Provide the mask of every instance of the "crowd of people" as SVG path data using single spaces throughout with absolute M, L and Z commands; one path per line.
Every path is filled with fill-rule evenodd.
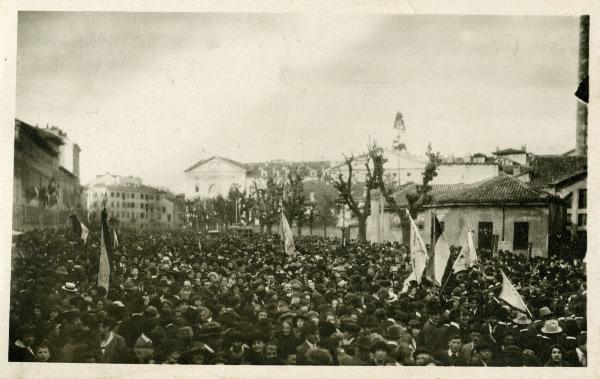
M 225 232 L 213 236 L 190 231 L 117 231 L 118 243 L 110 247 L 111 272 L 109 289 L 97 284 L 100 248 L 100 231 L 92 229 L 85 243 L 67 230 L 35 230 L 21 234 L 13 253 L 10 306 L 9 361 L 166 364 L 292 365 L 521 366 L 586 366 L 586 278 L 585 263 L 554 258 L 528 258 L 503 251 L 493 255 L 479 252 L 479 266 L 450 276 L 442 288 L 423 282 L 404 283 L 411 270 L 409 248 L 397 243 L 363 243 L 316 237 L 300 237 L 295 240 L 297 256 L 286 256 L 278 235 L 258 234 L 243 236 Z M 527 304 L 531 313 L 517 310 L 497 299 L 502 283 L 501 269 L 510 279 Z

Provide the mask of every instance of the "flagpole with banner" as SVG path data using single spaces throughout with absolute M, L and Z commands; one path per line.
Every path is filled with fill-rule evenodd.
M 111 240 L 112 240 L 107 221 L 108 215 L 106 209 L 106 204 L 107 200 L 106 197 L 103 201 L 103 208 L 101 212 L 101 246 L 98 276 L 98 286 L 104 287 L 108 293 L 110 278 L 110 269 L 109 252 L 112 248 Z
M 412 231 L 413 231 L 414 238 L 411 238 L 410 254 L 411 258 L 411 263 L 415 279 L 419 285 L 421 282 L 422 276 L 427 264 L 428 257 L 425 243 L 424 242 L 413 219 L 412 218 L 407 208 L 406 210 L 407 215 L 410 221 Z
M 503 270 L 500 269 L 503 278 L 501 294 L 497 298 L 504 301 L 512 307 L 527 313 L 532 317 L 533 317 L 526 304 L 521 296 L 512 284 L 506 275 Z

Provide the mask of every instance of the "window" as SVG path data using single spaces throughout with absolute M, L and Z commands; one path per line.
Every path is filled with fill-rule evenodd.
M 199 191 L 199 186 L 196 185 L 195 188 L 195 192 L 198 193 Z
M 412 173 L 408 172 L 407 171 L 406 176 L 411 176 L 411 174 Z
M 393 175 L 394 179 L 395 178 L 397 177 L 397 173 L 394 172 Z
M 579 192 L 578 204 L 578 208 L 583 209 L 587 208 L 587 189 L 580 189 Z
M 114 192 L 111 192 L 110 195 L 110 197 L 114 197 Z
M 573 206 L 573 194 L 571 191 L 564 199 L 564 200 L 568 206 L 568 208 L 572 208 Z
M 479 222 L 478 227 L 478 248 L 488 249 L 491 250 L 493 241 L 493 222 Z
M 111 208 L 115 207 L 114 206 L 114 202 L 111 202 Z
M 586 226 L 587 224 L 587 214 L 578 214 L 578 218 L 577 225 L 580 226 Z
M 144 219 L 144 213 L 140 213 L 140 219 Z
M 528 237 L 529 227 L 529 222 L 514 222 L 513 249 L 516 250 L 527 250 L 529 241 Z
M 162 207 L 162 212 L 165 213 L 166 212 L 166 208 L 164 207 Z
M 171 214 L 168 214 L 167 216 L 168 222 L 171 222 Z

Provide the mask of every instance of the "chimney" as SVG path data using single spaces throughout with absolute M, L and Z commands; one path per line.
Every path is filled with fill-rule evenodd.
M 521 150 L 524 152 L 528 151 L 526 149 L 526 145 L 524 144 L 522 145 L 521 146 Z
M 589 76 L 589 67 L 588 63 L 589 59 L 589 15 L 580 16 L 579 62 L 578 79 L 579 83 Z M 588 115 L 587 104 L 577 99 L 577 106 L 576 140 L 575 155 L 587 155 L 587 131 Z

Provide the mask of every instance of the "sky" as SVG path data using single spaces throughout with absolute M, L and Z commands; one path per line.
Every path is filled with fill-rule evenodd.
M 139 176 L 148 184 L 167 186 L 176 191 L 181 189 L 186 167 L 215 154 L 248 163 L 276 159 L 299 160 L 342 160 L 344 154 L 363 152 L 371 139 L 390 146 L 396 112 L 402 111 L 407 129 L 405 139 L 410 153 L 423 156 L 428 143 L 443 154 L 491 153 L 497 148 L 528 146 L 527 150 L 538 154 L 561 153 L 574 148 L 575 136 L 579 22 L 577 17 L 521 16 L 334 15 L 307 14 L 19 12 L 18 24 L 16 118 L 33 125 L 56 125 L 81 147 L 81 181 L 85 184 L 101 172 Z

